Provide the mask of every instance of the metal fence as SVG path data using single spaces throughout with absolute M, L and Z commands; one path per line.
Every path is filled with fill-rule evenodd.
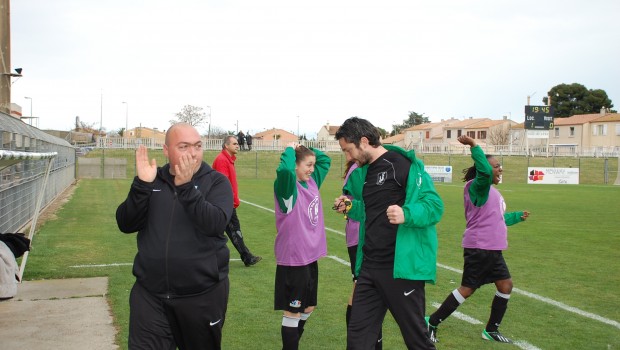
M 517 155 L 535 157 L 597 157 L 601 158 L 620 157 L 620 146 L 583 147 L 574 145 L 558 145 L 554 144 L 525 146 L 521 145 L 493 145 L 487 144 L 483 146 L 486 153 L 497 155 Z M 143 145 L 151 149 L 163 149 L 163 142 L 152 138 L 138 138 L 102 137 L 90 146 L 98 148 L 111 149 L 135 149 L 138 145 Z M 398 144 L 403 148 L 416 150 L 416 152 L 424 154 L 466 154 L 468 147 L 457 143 L 422 143 L 405 146 Z M 283 151 L 289 141 L 253 139 L 252 151 Z M 340 146 L 337 140 L 329 140 L 317 141 L 301 140 L 300 143 L 327 152 L 340 152 Z M 205 150 L 220 150 L 224 139 L 211 139 L 203 138 L 203 145 Z
M 42 156 L 35 159 L 21 159 L 16 162 L 0 162 L 0 233 L 17 232 L 22 232 L 35 216 L 37 200 L 41 195 L 41 207 L 44 207 L 72 184 L 75 180 L 75 165 L 76 155 L 75 148 L 64 140 L 47 134 L 36 128 L 26 124 L 20 120 L 7 115 L 0 113 L 0 150 L 5 152 L 18 152 L 23 154 L 52 153 L 56 155 L 52 160 L 48 182 L 43 193 L 41 191 L 49 160 Z
M 503 167 L 503 181 L 511 183 L 527 183 L 528 167 L 547 167 L 576 168 L 580 169 L 579 184 L 611 184 L 618 176 L 618 158 L 584 157 L 563 157 L 559 156 L 537 157 L 515 155 L 499 154 L 495 156 L 500 160 Z M 128 149 L 95 149 L 84 157 L 80 157 L 78 168 L 79 177 L 114 178 L 132 178 L 135 174 L 135 151 Z M 275 179 L 275 171 L 279 164 L 281 151 L 252 151 L 238 152 L 235 164 L 238 179 Z M 451 154 L 429 153 L 416 153 L 425 165 L 442 166 L 450 166 L 454 169 L 453 182 L 460 182 L 460 171 L 471 166 L 472 162 L 468 149 L 463 152 Z M 332 166 L 327 178 L 341 181 L 346 161 L 344 154 L 339 152 L 326 152 L 332 160 Z M 149 158 L 155 159 L 159 167 L 167 162 L 162 150 L 149 150 Z M 206 150 L 202 159 L 211 164 L 221 149 L 219 150 Z M 103 169 L 98 168 L 94 171 L 83 171 L 83 158 L 96 166 L 103 166 Z

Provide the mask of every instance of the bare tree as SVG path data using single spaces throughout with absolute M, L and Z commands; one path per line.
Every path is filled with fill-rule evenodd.
M 221 139 L 229 135 L 233 135 L 233 133 L 229 132 L 218 126 L 212 126 L 210 132 L 210 137 L 213 138 L 217 139 Z M 202 136 L 206 137 L 209 135 L 205 134 Z
M 511 143 L 510 136 L 510 129 L 508 125 L 503 125 L 493 128 L 488 131 L 487 139 L 489 142 L 489 144 L 496 145 L 507 145 Z
M 80 121 L 76 123 L 76 127 L 74 131 L 78 132 L 89 133 L 96 135 L 105 135 L 106 133 L 106 129 L 104 128 L 100 129 L 95 127 L 95 123 L 89 123 L 82 121 Z
M 175 121 L 174 119 L 169 121 L 171 125 L 182 122 L 189 124 L 195 127 L 206 122 L 207 115 L 203 111 L 204 108 L 190 105 L 185 105 L 182 110 L 175 115 L 177 119 Z

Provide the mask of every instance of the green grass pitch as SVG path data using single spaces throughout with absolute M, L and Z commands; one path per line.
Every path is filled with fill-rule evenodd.
M 480 334 L 487 320 L 494 289 L 491 285 L 481 288 L 459 308 L 459 317 L 452 316 L 440 327 L 438 349 L 520 348 L 529 349 L 620 349 L 620 186 L 574 185 L 530 185 L 508 182 L 498 186 L 510 210 L 529 210 L 531 215 L 528 221 L 509 228 L 509 248 L 504 254 L 513 277 L 515 288 L 501 329 L 503 333 L 517 341 L 516 346 L 482 341 Z M 117 206 L 126 196 L 131 180 L 80 180 L 73 196 L 56 214 L 58 218 L 46 222 L 35 236 L 24 278 L 29 279 L 109 276 L 109 298 L 118 332 L 118 343 L 122 349 L 127 347 L 128 298 L 133 279 L 130 266 L 136 250 L 135 235 L 124 235 L 117 230 L 114 215 Z M 240 196 L 243 202 L 238 211 L 246 243 L 254 253 L 262 256 L 263 260 L 255 266 L 246 269 L 231 244 L 231 290 L 223 342 L 224 349 L 280 349 L 281 312 L 273 310 L 273 290 L 275 267 L 273 252 L 275 229 L 272 192 L 274 167 L 252 180 L 241 165 Z M 329 210 L 341 187 L 341 165 L 336 163 L 330 176 L 321 190 L 328 243 L 328 257 L 320 260 L 319 304 L 307 324 L 300 346 L 304 349 L 344 349 L 346 345 L 345 309 L 352 285 L 349 267 L 339 260 L 348 261 L 343 231 L 344 218 Z M 431 312 L 459 284 L 462 265 L 461 237 L 465 223 L 463 214 L 462 185 L 456 173 L 452 184 L 437 184 L 436 188 L 444 201 L 446 210 L 438 229 L 439 241 L 438 284 L 426 286 L 427 311 Z M 384 349 L 404 349 L 400 331 L 388 313 L 384 325 Z M 96 264 L 102 267 L 82 267 Z

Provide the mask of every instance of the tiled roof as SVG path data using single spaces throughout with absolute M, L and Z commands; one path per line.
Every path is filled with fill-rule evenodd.
M 272 133 L 281 134 L 279 135 L 287 134 L 295 136 L 295 135 L 285 130 L 281 129 L 272 128 L 272 129 L 267 130 L 257 133 L 252 137 L 256 138 L 260 138 L 268 134 L 274 134 Z
M 512 123 L 512 121 L 510 120 L 492 120 L 488 119 L 486 120 L 482 120 L 481 122 L 473 124 L 463 128 L 488 128 L 505 123 Z
M 399 134 L 389 137 L 386 138 L 382 140 L 382 143 L 388 144 L 392 144 L 396 142 L 398 142 L 404 140 L 404 134 Z
M 480 122 L 491 120 L 487 118 L 478 118 L 476 119 L 467 119 L 445 126 L 445 128 L 451 128 L 449 129 L 456 128 L 464 128 L 472 126 Z
M 591 114 L 575 115 L 570 117 L 562 118 L 554 118 L 554 126 L 571 125 L 579 125 L 587 123 L 593 120 L 601 117 L 600 112 L 595 114 Z
M 338 130 L 339 130 L 340 126 L 337 126 L 326 125 L 322 126 L 325 127 L 330 135 L 335 135 Z
M 593 120 L 593 122 L 613 122 L 620 121 L 620 114 L 618 113 L 610 113 L 612 114 L 607 114 L 597 119 Z
M 408 128 L 403 130 L 404 131 L 411 131 L 424 130 L 433 128 L 437 126 L 441 126 L 443 124 L 441 123 L 426 123 L 422 124 L 419 124 Z

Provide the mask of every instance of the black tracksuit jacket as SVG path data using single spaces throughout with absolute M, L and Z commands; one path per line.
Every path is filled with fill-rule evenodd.
M 228 277 L 229 263 L 229 251 L 224 230 L 232 214 L 233 206 L 232 188 L 228 179 L 203 162 L 200 168 L 189 183 L 176 187 L 169 171 L 169 164 L 158 168 L 156 179 L 150 184 L 135 177 L 126 200 L 117 209 L 116 216 L 118 228 L 125 233 L 138 232 L 137 239 L 138 252 L 134 258 L 133 273 L 138 281 L 146 290 L 159 297 L 170 298 L 197 295 L 207 291 L 215 284 Z

